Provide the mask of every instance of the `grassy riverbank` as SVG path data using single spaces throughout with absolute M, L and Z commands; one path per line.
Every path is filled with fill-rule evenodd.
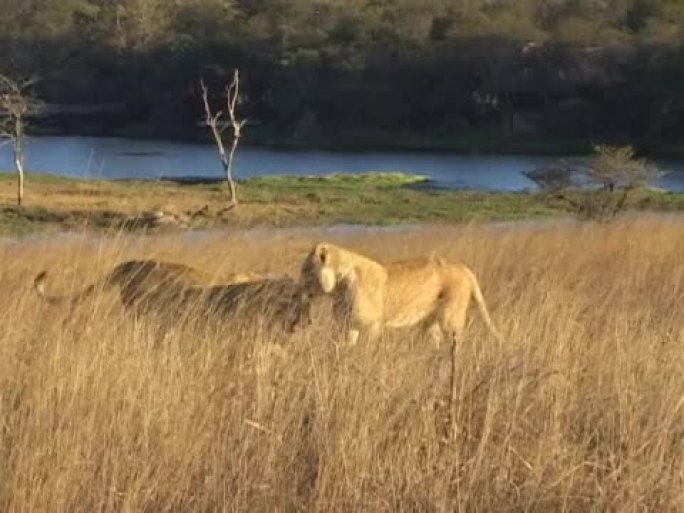
M 0 233 L 7 235 L 86 228 L 148 228 L 155 212 L 164 212 L 165 228 L 204 228 L 266 226 L 319 225 L 335 223 L 389 224 L 426 222 L 456 222 L 523 219 L 569 215 L 568 206 L 558 202 L 550 202 L 541 195 L 526 193 L 502 193 L 434 190 L 426 186 L 425 177 L 395 173 L 371 173 L 363 175 L 336 175 L 321 177 L 286 177 L 280 176 L 256 178 L 240 182 L 238 188 L 241 203 L 238 209 L 225 210 L 226 201 L 223 185 L 217 182 L 177 181 L 104 181 L 80 180 L 44 175 L 27 175 L 25 206 L 19 210 L 14 204 L 14 175 L 2 173 L 0 177 Z M 638 198 L 633 207 L 641 210 L 674 211 L 684 209 L 684 195 L 659 191 L 646 191 Z

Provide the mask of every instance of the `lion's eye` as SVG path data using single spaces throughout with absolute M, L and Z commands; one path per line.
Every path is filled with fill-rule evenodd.
M 327 259 L 327 248 L 324 246 L 320 248 L 319 253 L 319 258 L 321 263 L 324 264 L 326 263 Z

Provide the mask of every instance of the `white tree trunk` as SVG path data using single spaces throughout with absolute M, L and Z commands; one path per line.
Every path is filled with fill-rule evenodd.
M 24 191 L 24 178 L 23 157 L 15 151 L 15 165 L 17 173 L 17 202 L 20 207 L 23 201 Z
M 238 145 L 239 138 L 234 136 L 231 149 L 225 169 L 226 180 L 228 184 L 230 197 L 229 198 L 232 206 L 237 206 L 238 202 L 235 183 L 232 177 L 232 166 L 235 152 Z
M 17 120 L 16 123 L 13 154 L 14 154 L 14 162 L 17 175 L 17 205 L 22 206 L 24 194 L 24 166 L 23 143 L 23 124 L 21 120 Z

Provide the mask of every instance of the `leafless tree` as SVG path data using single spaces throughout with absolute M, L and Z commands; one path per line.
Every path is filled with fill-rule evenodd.
M 232 176 L 232 167 L 235 154 L 241 135 L 241 131 L 247 120 L 237 118 L 236 108 L 239 97 L 239 72 L 235 69 L 231 84 L 226 87 L 226 103 L 229 120 L 222 120 L 224 112 L 220 110 L 215 113 L 212 112 L 208 97 L 209 93 L 204 81 L 201 81 L 202 95 L 205 111 L 205 123 L 211 129 L 218 151 L 225 175 L 226 182 L 229 188 L 229 199 L 231 208 L 237 206 L 238 202 L 235 183 Z M 232 142 L 230 151 L 226 152 L 224 141 L 224 133 L 228 128 L 232 129 Z
M 31 80 L 21 83 L 0 74 L 0 139 L 5 139 L 5 143 L 11 143 L 13 147 L 13 155 L 15 167 L 17 174 L 17 202 L 20 207 L 23 201 L 24 191 L 24 153 L 25 131 L 28 117 L 37 114 L 42 108 L 42 103 L 30 95 L 27 90 L 36 80 Z

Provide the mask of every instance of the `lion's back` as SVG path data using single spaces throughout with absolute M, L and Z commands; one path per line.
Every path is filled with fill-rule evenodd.
M 443 268 L 436 261 L 425 259 L 415 259 L 393 262 L 387 266 L 388 277 L 385 295 L 385 316 L 388 326 L 396 326 L 411 325 L 428 316 L 433 311 L 442 291 L 443 275 Z

